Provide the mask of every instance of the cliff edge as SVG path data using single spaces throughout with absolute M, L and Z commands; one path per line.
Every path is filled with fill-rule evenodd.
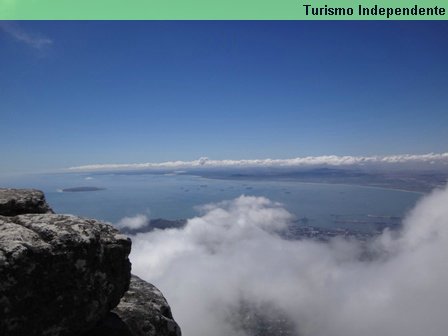
M 75 216 L 55 214 L 45 200 L 44 194 L 38 190 L 10 189 L 0 189 L 0 335 L 11 336 L 27 335 L 68 336 L 76 335 L 97 336 L 105 335 L 116 336 L 181 336 L 180 329 L 172 316 L 170 307 L 161 293 L 152 285 L 136 277 L 131 275 L 131 265 L 128 258 L 131 248 L 131 240 L 107 223 Z

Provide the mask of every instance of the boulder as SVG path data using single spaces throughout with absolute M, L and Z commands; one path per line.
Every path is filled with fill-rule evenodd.
M 129 327 L 133 336 L 181 336 L 180 328 L 174 320 L 171 311 L 171 309 L 163 295 L 155 286 L 132 274 L 130 287 L 121 300 L 118 306 L 113 310 Z
M 126 292 L 118 306 L 102 321 L 93 329 L 84 336 L 181 336 L 181 330 L 173 318 L 170 307 L 162 294 L 156 287 L 132 274 L 129 290 Z
M 80 335 L 93 327 L 117 305 L 129 286 L 131 266 L 128 257 L 131 246 L 131 241 L 111 226 L 98 221 L 67 215 L 43 214 L 27 214 L 13 217 L 0 216 L 0 335 L 15 336 L 57 336 Z M 44 199 L 43 194 L 34 190 L 25 192 L 3 188 L 0 194 L 1 213 L 9 216 L 26 211 L 39 212 L 47 212 L 51 211 Z M 10 199 L 5 201 L 5 195 L 12 195 Z
M 32 189 L 18 189 L 0 188 L 0 215 L 5 216 L 14 216 L 22 214 L 39 213 L 37 214 L 48 213 L 54 213 L 50 207 L 46 202 L 44 193 L 38 190 Z

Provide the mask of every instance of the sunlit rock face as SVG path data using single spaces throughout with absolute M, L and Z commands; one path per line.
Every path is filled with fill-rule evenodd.
M 152 285 L 134 276 L 131 277 L 131 265 L 128 258 L 131 248 L 131 240 L 109 224 L 94 220 L 68 215 L 54 214 L 41 191 L 30 189 L 0 189 L 0 336 L 11 336 L 102 336 L 181 336 L 180 329 L 171 314 L 171 309 L 160 291 Z
M 12 217 L 0 217 L 0 272 L 2 276 L 0 282 L 0 335 L 78 335 L 92 327 L 112 309 L 118 304 L 129 285 L 131 267 L 128 257 L 131 246 L 131 241 L 111 226 L 102 222 L 66 215 L 44 214 L 29 214 Z
M 40 213 L 53 213 L 53 212 L 49 205 L 46 203 L 44 193 L 38 190 L 32 189 L 18 189 L 0 188 L 0 215 L 5 216 L 14 216 L 22 214 Z

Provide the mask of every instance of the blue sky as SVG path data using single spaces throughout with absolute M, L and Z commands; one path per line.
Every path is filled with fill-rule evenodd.
M 50 170 L 88 164 L 155 162 L 171 160 L 192 160 L 205 156 L 215 159 L 291 158 L 300 156 L 339 155 L 383 155 L 407 153 L 447 152 L 448 135 L 448 22 L 304 22 L 294 21 L 242 22 L 229 21 L 221 22 L 48 22 L 26 21 L 0 23 L 0 141 L 1 173 Z

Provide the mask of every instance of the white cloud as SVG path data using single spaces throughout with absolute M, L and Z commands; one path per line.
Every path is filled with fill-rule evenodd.
M 53 41 L 47 37 L 39 35 L 40 34 L 26 32 L 25 30 L 16 23 L 9 21 L 0 21 L 0 29 L 18 41 L 24 43 L 29 46 L 36 49 L 41 50 L 53 44 Z
M 305 167 L 328 166 L 352 166 L 356 165 L 361 166 L 369 165 L 402 164 L 430 164 L 432 165 L 437 164 L 448 165 L 448 152 L 439 154 L 433 153 L 418 155 L 405 154 L 401 155 L 379 156 L 335 156 L 337 155 L 300 157 L 289 159 L 266 159 L 244 160 L 213 160 L 203 157 L 197 160 L 189 161 L 170 161 L 158 163 L 118 164 L 95 164 L 67 168 L 72 171 L 90 171 L 113 170 L 117 170 L 162 169 L 216 168 L 275 167 Z
M 136 230 L 141 228 L 145 226 L 149 223 L 149 217 L 145 214 L 137 214 L 136 216 L 130 217 L 125 217 L 120 220 L 116 225 L 119 229 L 126 228 L 133 230 Z
M 150 232 L 134 235 L 131 257 L 133 272 L 160 287 L 171 304 L 175 318 L 181 324 L 184 336 L 203 335 L 246 335 L 236 322 L 241 302 L 249 302 L 251 306 L 267 312 L 277 309 L 295 324 L 297 336 L 368 336 L 372 335 L 417 336 L 443 336 L 448 328 L 448 291 L 446 287 L 448 280 L 448 189 L 436 191 L 422 200 L 404 221 L 404 229 L 396 236 L 387 231 L 366 245 L 371 257 L 367 262 L 360 242 L 336 239 L 327 244 L 308 240 L 288 241 L 276 233 L 285 228 L 292 217 L 282 206 L 263 198 L 243 196 L 234 200 L 203 207 L 201 216 L 189 220 L 184 228 Z

